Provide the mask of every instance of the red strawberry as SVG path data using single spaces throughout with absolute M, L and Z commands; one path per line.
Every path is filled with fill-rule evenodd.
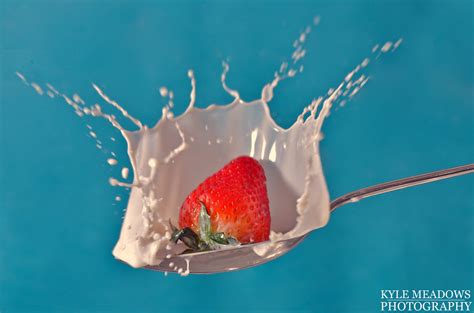
M 214 242 L 228 244 L 234 243 L 236 238 L 240 243 L 249 243 L 265 241 L 269 239 L 270 225 L 271 221 L 269 207 L 269 202 L 267 194 L 266 181 L 264 170 L 257 160 L 246 156 L 242 156 L 233 160 L 203 182 L 193 191 L 189 194 L 181 207 L 179 217 L 179 227 L 188 232 L 193 231 L 200 236 L 199 240 L 207 247 Z

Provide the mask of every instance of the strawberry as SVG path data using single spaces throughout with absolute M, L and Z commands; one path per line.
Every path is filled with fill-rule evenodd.
M 241 156 L 231 161 L 217 172 L 206 179 L 193 191 L 189 194 L 180 208 L 179 219 L 180 231 L 172 226 L 174 232 L 172 238 L 175 243 L 179 238 L 193 250 L 205 250 L 223 244 L 255 243 L 268 240 L 271 222 L 265 175 L 263 168 L 257 160 L 246 156 Z

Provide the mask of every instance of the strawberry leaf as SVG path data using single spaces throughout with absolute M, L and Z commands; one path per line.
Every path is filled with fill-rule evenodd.
M 206 243 L 208 244 L 212 241 L 210 239 L 211 233 L 211 220 L 209 214 L 207 213 L 207 209 L 205 205 L 201 201 L 201 208 L 199 216 L 199 221 L 200 239 Z
M 216 232 L 218 233 L 213 233 L 210 235 L 210 239 L 216 243 L 220 245 L 227 245 L 236 246 L 240 244 L 240 243 L 238 240 L 231 236 L 226 236 L 225 233 L 221 232 Z
M 184 232 L 185 231 L 181 230 L 176 229 L 176 231 L 175 229 L 171 235 L 170 241 L 171 241 L 175 243 L 177 243 L 177 242 L 183 234 Z
M 171 240 L 175 242 L 175 243 L 179 240 L 180 240 L 187 246 L 195 251 L 200 250 L 200 241 L 198 235 L 190 228 L 187 227 L 183 229 L 176 232 L 172 234 Z
M 182 236 L 183 232 L 183 230 L 181 230 L 176 227 L 172 224 L 171 219 L 169 219 L 169 225 L 172 232 L 170 240 L 171 241 L 175 243 L 179 240 L 180 236 Z
M 172 232 L 174 232 L 178 231 L 178 228 L 173 225 L 171 221 L 171 219 L 169 219 L 169 225 Z
M 225 234 L 221 232 L 216 232 L 218 233 L 213 233 L 210 235 L 210 239 L 215 242 L 219 244 L 226 245 L 228 244 L 228 242 L 227 238 Z
M 231 236 L 230 236 L 228 237 L 227 238 L 228 244 L 232 246 L 235 246 L 240 245 L 240 242 L 235 238 Z

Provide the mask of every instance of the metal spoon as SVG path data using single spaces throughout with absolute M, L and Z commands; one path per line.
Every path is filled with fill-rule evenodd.
M 234 248 L 194 253 L 190 254 L 176 255 L 156 266 L 149 266 L 145 268 L 165 272 L 174 272 L 198 274 L 217 273 L 237 270 L 251 267 L 262 264 L 281 256 L 299 244 L 308 234 L 300 237 L 281 241 L 269 245 L 264 257 L 262 257 L 255 253 L 253 248 L 259 245 L 268 245 L 268 243 L 249 244 Z M 343 205 L 355 202 L 368 197 L 414 186 L 449 178 L 474 172 L 474 164 L 461 166 L 452 168 L 419 175 L 380 184 L 352 192 L 342 196 L 331 202 L 330 207 L 331 212 Z

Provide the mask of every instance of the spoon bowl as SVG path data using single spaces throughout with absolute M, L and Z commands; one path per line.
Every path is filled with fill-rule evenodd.
M 181 274 L 206 274 L 233 271 L 247 268 L 259 265 L 280 257 L 298 245 L 306 236 L 307 234 L 300 237 L 273 242 L 269 241 L 218 250 L 185 254 L 175 255 L 168 259 L 163 260 L 159 265 L 144 267 L 147 269 L 165 272 L 177 272 Z M 343 205 L 350 203 L 356 202 L 364 198 L 405 188 L 449 178 L 474 172 L 474 164 L 467 165 L 410 177 L 389 182 L 358 190 L 340 197 L 331 202 L 330 212 Z
M 206 274 L 233 271 L 247 268 L 262 264 L 277 258 L 283 255 L 298 245 L 306 236 L 275 242 L 270 241 L 252 244 L 244 245 L 237 247 L 201 252 L 187 254 L 175 255 L 170 258 L 165 260 L 156 266 L 150 266 L 145 268 L 165 272 L 178 272 L 179 268 L 183 273 L 187 270 L 193 274 Z M 264 255 L 255 252 L 260 250 L 264 251 Z

